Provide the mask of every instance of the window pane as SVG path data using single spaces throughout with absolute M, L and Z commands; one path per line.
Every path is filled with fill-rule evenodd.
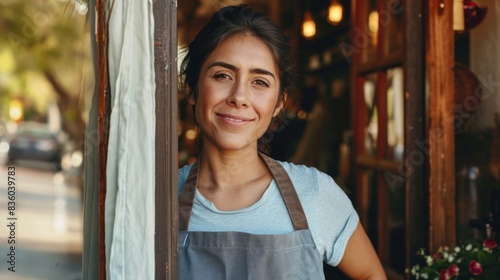
M 403 68 L 399 67 L 397 68 L 389 69 L 387 72 L 388 86 L 386 95 L 387 97 L 387 141 L 386 158 L 397 161 L 401 161 L 403 159 L 404 149 L 404 101 Z
M 364 136 L 365 150 L 367 154 L 375 156 L 377 149 L 378 127 L 378 118 L 376 102 L 377 92 L 376 94 L 377 85 L 377 81 L 376 74 L 371 74 L 366 77 L 363 90 L 364 96 L 364 100 L 366 107 L 367 112 L 366 116 L 367 116 L 365 128 L 364 132 Z

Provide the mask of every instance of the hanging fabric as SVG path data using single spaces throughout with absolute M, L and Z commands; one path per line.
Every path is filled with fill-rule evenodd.
M 109 7 L 108 59 L 111 94 L 111 110 L 107 164 L 105 215 L 105 235 L 107 279 L 154 279 L 155 267 L 154 249 L 155 213 L 154 193 L 155 187 L 155 146 L 154 59 L 153 42 L 154 22 L 151 1 L 121 0 L 123 1 L 108 1 Z

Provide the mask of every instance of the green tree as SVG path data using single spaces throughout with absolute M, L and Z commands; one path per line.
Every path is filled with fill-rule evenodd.
M 87 17 L 87 2 L 80 0 L 32 0 L 28 1 L 10 0 L 0 0 L 0 54 L 3 52 L 12 55 L 13 66 L 8 68 L 8 75 L 0 76 L 0 100 L 5 100 L 6 95 L 12 96 L 16 94 L 15 89 L 26 90 L 29 80 L 35 77 L 43 77 L 52 88 L 49 98 L 53 98 L 58 104 L 63 116 L 63 128 L 76 143 L 83 143 L 85 123 L 84 117 L 86 96 L 93 91 L 93 79 Z M 5 62 L 0 60 L 0 67 Z M 43 98 L 41 95 L 35 98 Z

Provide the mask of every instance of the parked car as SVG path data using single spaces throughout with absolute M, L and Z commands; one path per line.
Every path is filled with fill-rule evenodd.
M 19 160 L 29 160 L 50 162 L 54 164 L 55 169 L 61 170 L 61 161 L 63 149 L 63 144 L 59 141 L 57 133 L 50 131 L 47 125 L 38 123 L 22 123 L 19 127 L 14 135 L 10 138 L 7 162 L 11 164 Z

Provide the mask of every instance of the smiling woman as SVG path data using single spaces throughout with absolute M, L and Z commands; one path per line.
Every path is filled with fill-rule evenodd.
M 279 81 L 275 79 L 277 71 L 272 54 L 263 41 L 253 36 L 237 34 L 230 37 L 222 42 L 217 49 L 208 56 L 201 70 L 197 88 L 198 88 L 197 101 L 193 95 L 189 100 L 190 105 L 199 104 L 195 107 L 196 118 L 202 132 L 202 144 L 204 149 L 227 150 L 241 150 L 246 149 L 257 150 L 257 141 L 266 131 L 273 117 L 277 115 L 283 106 L 284 100 L 279 97 Z
M 276 161 L 265 155 L 266 131 L 272 131 L 273 122 L 281 111 L 288 95 L 293 92 L 295 79 L 290 48 L 286 38 L 276 25 L 266 17 L 245 6 L 229 6 L 218 11 L 190 44 L 181 68 L 187 102 L 193 107 L 200 132 L 201 150 L 198 161 L 179 170 L 179 279 L 323 279 L 323 260 L 333 266 L 337 266 L 352 279 L 385 279 L 383 269 L 371 244 L 359 222 L 358 216 L 347 196 L 329 176 L 313 168 Z
M 220 25 L 220 23 L 233 17 L 238 13 L 235 6 L 229 6 L 218 11 L 211 20 L 196 37 L 191 43 L 181 66 L 181 75 L 184 79 L 184 85 L 181 89 L 186 90 L 186 99 L 196 98 L 198 94 L 199 81 L 202 77 L 200 74 L 204 66 L 208 68 L 206 61 L 209 55 L 213 57 L 217 53 L 221 58 L 225 55 L 218 47 L 223 41 L 236 35 L 241 38 L 245 35 L 250 37 L 254 43 L 259 45 L 268 52 L 267 69 L 258 67 L 252 69 L 252 73 L 257 74 L 263 74 L 267 73 L 279 89 L 277 99 L 284 101 L 286 96 L 294 95 L 296 88 L 296 78 L 290 45 L 284 35 L 274 23 L 267 19 L 264 21 L 256 14 L 251 15 L 252 18 L 243 19 L 239 24 L 235 25 L 231 23 Z M 268 135 L 265 135 L 258 140 L 259 151 L 265 152 L 269 152 L 269 148 L 267 144 Z M 231 65 L 225 61 L 214 61 L 215 66 L 225 67 L 229 70 L 238 70 L 236 65 Z M 247 61 L 252 61 L 257 57 L 254 57 L 257 51 L 253 48 L 247 48 L 246 56 Z M 274 117 L 266 134 L 271 133 L 273 129 L 277 128 L 281 119 Z M 255 81 L 255 84 L 262 83 L 266 83 L 265 80 Z M 273 24 L 275 28 L 269 28 L 268 22 Z M 246 48 L 245 44 L 240 44 L 238 48 Z M 239 40 L 233 38 L 233 42 Z M 253 45 L 249 47 L 254 47 L 257 45 Z M 215 16 L 218 17 L 216 21 Z

